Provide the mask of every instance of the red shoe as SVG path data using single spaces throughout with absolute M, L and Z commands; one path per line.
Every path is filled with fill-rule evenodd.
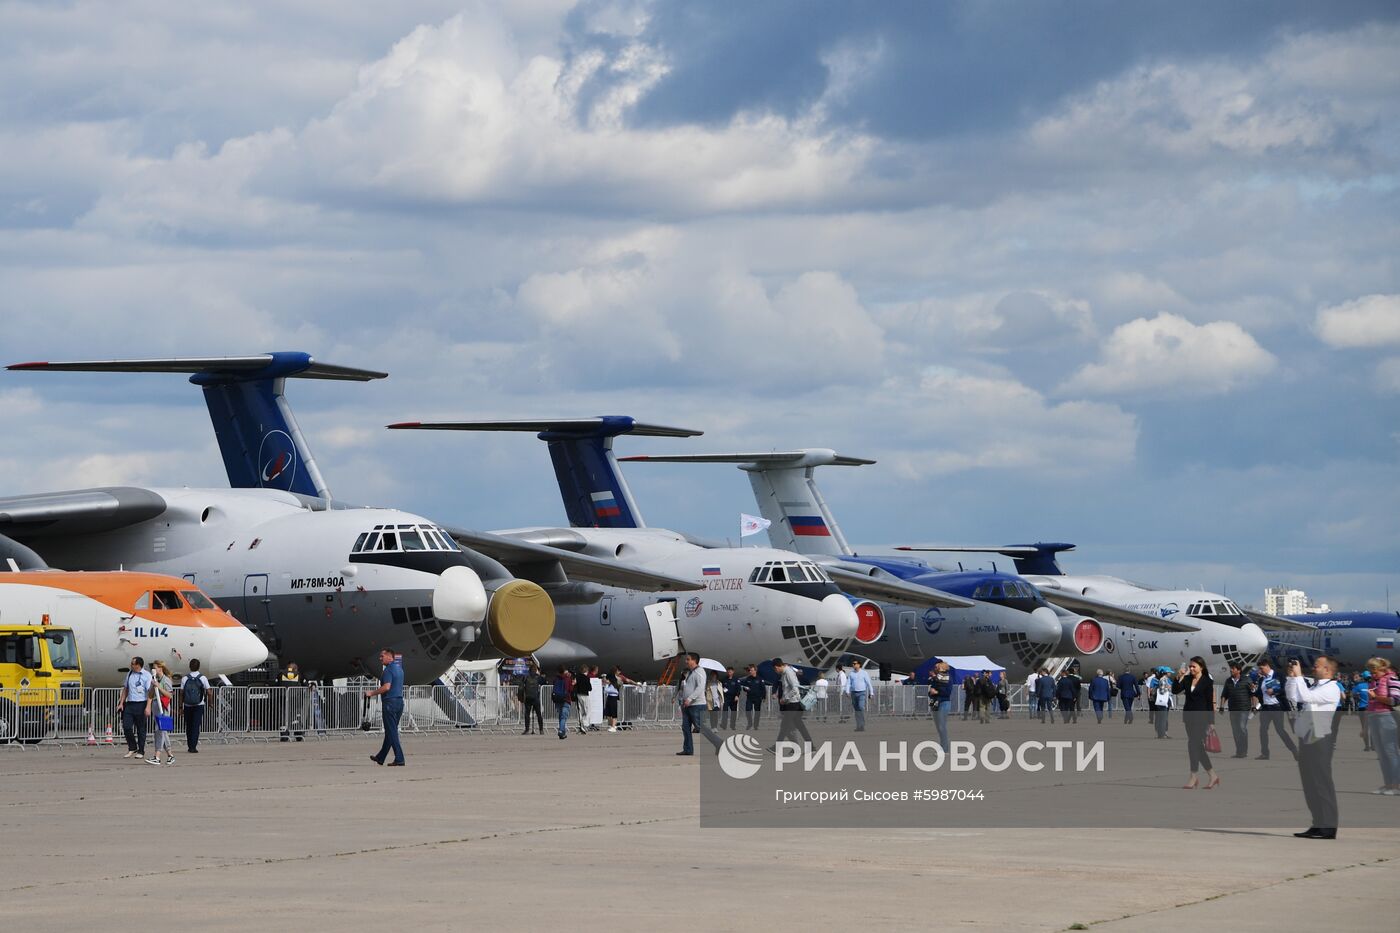
M 1222 779 L 1217 775 L 1206 787 L 1205 789 L 1212 789 L 1220 785 Z

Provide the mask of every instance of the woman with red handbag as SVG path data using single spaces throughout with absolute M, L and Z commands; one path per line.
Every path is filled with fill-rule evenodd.
M 1184 694 L 1183 708 L 1191 776 L 1190 781 L 1182 789 L 1194 789 L 1199 785 L 1197 770 L 1205 770 L 1209 780 L 1205 789 L 1212 789 L 1220 785 L 1220 777 L 1212 770 L 1211 751 L 1220 752 L 1219 738 L 1214 729 L 1215 704 L 1213 683 L 1203 658 L 1195 656 L 1183 667 L 1173 687 L 1173 692 Z

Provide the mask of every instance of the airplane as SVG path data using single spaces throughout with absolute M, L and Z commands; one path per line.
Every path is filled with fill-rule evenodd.
M 554 626 L 554 603 L 568 600 L 591 581 L 643 588 L 697 589 L 695 584 L 585 555 L 464 530 L 450 534 L 425 517 L 395 509 L 353 506 L 333 499 L 284 395 L 287 378 L 363 381 L 385 378 L 384 373 L 317 362 L 306 352 L 280 352 L 236 357 L 22 363 L 8 369 L 27 372 L 181 373 L 202 388 L 227 472 L 236 489 L 117 486 L 0 498 L 0 533 L 37 552 L 46 563 L 74 570 L 126 569 L 169 574 L 196 584 L 258 636 L 282 663 L 297 661 L 305 677 L 325 679 L 378 672 L 379 649 L 386 646 L 402 657 L 406 683 L 430 683 L 461 658 L 527 655 L 548 641 Z
M 588 418 L 507 421 L 405 422 L 390 425 L 390 429 L 535 433 L 547 443 L 571 528 L 519 528 L 496 533 L 504 537 L 567 548 L 598 557 L 622 557 L 671 576 L 692 578 L 707 588 L 705 593 L 687 598 L 669 593 L 647 594 L 615 589 L 604 591 L 598 609 L 561 612 L 557 631 L 575 656 L 648 661 L 661 649 L 648 641 L 645 607 L 659 599 L 675 601 L 677 634 L 686 649 L 737 662 L 758 662 L 780 656 L 802 667 L 824 669 L 845 653 L 852 642 L 878 641 L 885 622 L 875 600 L 896 597 L 926 610 L 971 607 L 971 601 L 955 595 L 822 565 L 795 552 L 780 549 L 711 547 L 678 532 L 646 527 L 611 447 L 619 435 L 682 437 L 699 435 L 700 431 L 641 423 L 630 417 L 613 415 Z M 552 659 L 559 646 L 546 646 L 537 656 Z
M 994 547 L 925 545 L 901 547 L 897 550 L 966 553 L 996 553 L 1013 558 L 1017 571 L 1059 604 L 1071 608 L 1089 600 L 1121 606 L 1126 609 L 1197 627 L 1200 633 L 1194 644 L 1186 636 L 1184 646 L 1168 638 L 1156 643 L 1135 638 L 1130 632 L 1122 632 L 1115 647 L 1129 666 L 1171 664 L 1146 659 L 1147 652 L 1158 651 L 1185 660 L 1194 654 L 1202 656 L 1214 674 L 1224 673 L 1233 662 L 1249 668 L 1265 654 L 1269 640 L 1260 622 L 1281 630 L 1296 631 L 1301 627 L 1293 621 L 1242 608 L 1224 596 L 1201 590 L 1163 590 L 1109 576 L 1065 576 L 1054 555 L 1075 548 L 1066 542 Z
M 1056 586 L 1041 586 L 1039 577 L 975 570 L 942 571 L 916 560 L 858 554 L 851 548 L 817 487 L 813 472 L 823 465 L 862 466 L 875 461 L 839 455 L 830 449 L 815 448 L 786 452 L 627 457 L 625 461 L 735 463 L 748 474 L 760 511 L 769 522 L 770 542 L 831 561 L 868 565 L 909 580 L 928 581 L 928 585 L 1033 615 L 1052 606 L 1056 621 L 1053 638 L 1028 648 L 1003 621 L 996 629 L 984 622 L 970 627 L 979 653 L 995 659 L 1016 674 L 1040 667 L 1051 656 L 1077 659 L 1082 666 L 1178 666 L 1195 654 L 1226 660 L 1258 655 L 1264 647 L 1263 633 L 1254 627 L 1249 631 L 1163 615 L 1153 609 L 1064 591 Z M 925 639 L 911 618 L 899 625 L 900 641 L 868 656 L 879 662 L 921 665 L 924 657 L 935 652 L 920 643 Z M 943 626 L 921 619 L 930 643 L 942 633 Z M 944 654 L 962 653 L 940 648 Z
M 10 572 L 0 572 L 0 622 L 63 626 L 73 631 L 84 670 L 84 687 L 121 687 L 132 656 L 164 661 L 173 673 L 187 674 L 189 659 L 200 659 L 202 672 L 210 676 L 238 674 L 267 660 L 267 646 L 233 617 L 216 606 L 204 592 L 188 580 L 147 572 L 68 572 L 44 569 L 22 570 L 12 560 Z
M 1306 627 L 1306 631 L 1270 631 L 1268 652 L 1281 669 L 1284 659 L 1296 657 L 1302 660 L 1306 670 L 1321 653 L 1333 657 L 1345 672 L 1364 670 L 1367 661 L 1373 657 L 1384 657 L 1395 668 L 1400 669 L 1400 650 L 1396 647 L 1400 638 L 1400 612 L 1363 611 L 1359 612 L 1333 612 L 1283 616 Z

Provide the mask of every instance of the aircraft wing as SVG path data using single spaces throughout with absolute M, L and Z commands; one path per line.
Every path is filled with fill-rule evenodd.
M 0 534 L 23 540 L 44 536 L 57 536 L 100 533 L 136 524 L 160 516 L 167 508 L 165 500 L 152 490 L 136 487 L 103 487 L 89 489 L 0 498 Z
M 975 601 L 936 589 L 910 584 L 889 576 L 875 577 L 823 563 L 823 567 L 831 578 L 846 594 L 858 598 L 889 601 L 907 605 L 928 608 L 969 608 L 976 605 Z
M 696 580 L 676 577 L 647 570 L 628 563 L 594 557 L 514 538 L 489 533 L 446 526 L 446 530 L 463 546 L 494 559 L 510 569 L 522 564 L 557 563 L 572 582 L 588 582 L 648 592 L 703 590 L 705 586 Z
M 1074 612 L 1091 617 L 1101 622 L 1107 622 L 1142 630 L 1167 633 L 1190 632 L 1200 632 L 1197 626 L 1168 620 L 1087 597 L 1076 593 L 1046 587 L 1039 590 L 1048 602 Z
M 1316 628 L 1305 623 L 1241 607 L 1241 611 L 1253 622 L 1257 624 L 1266 631 L 1285 631 L 1314 632 Z

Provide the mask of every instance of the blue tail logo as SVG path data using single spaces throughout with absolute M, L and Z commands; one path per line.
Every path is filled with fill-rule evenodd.
M 260 447 L 258 459 L 262 465 L 259 471 L 259 485 L 264 488 L 291 490 L 295 484 L 296 478 L 297 453 L 294 441 L 287 432 L 280 430 L 272 430 L 264 436 Z

